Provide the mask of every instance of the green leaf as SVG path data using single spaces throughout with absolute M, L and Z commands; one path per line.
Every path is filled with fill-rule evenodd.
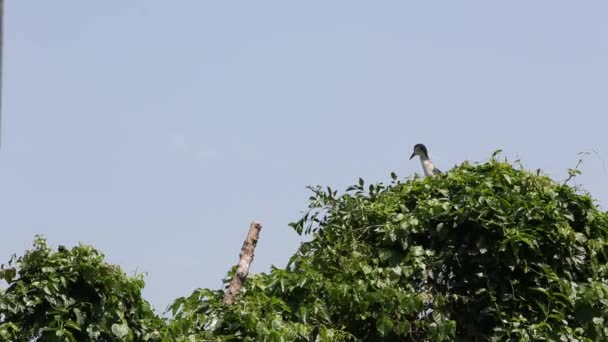
M 121 339 L 128 335 L 130 331 L 129 327 L 126 323 L 118 324 L 116 323 L 111 326 L 111 330 L 114 335 Z
M 0 268 L 0 279 L 4 279 L 6 282 L 11 283 L 13 283 L 12 282 L 16 276 L 16 269 L 14 268 Z
M 81 331 L 81 327 L 75 322 L 70 320 L 70 321 L 65 322 L 65 326 L 73 329 L 79 331 Z
M 381 319 L 379 319 L 376 325 L 376 328 L 380 336 L 384 337 L 389 335 L 392 331 L 393 324 L 388 318 L 383 316 Z

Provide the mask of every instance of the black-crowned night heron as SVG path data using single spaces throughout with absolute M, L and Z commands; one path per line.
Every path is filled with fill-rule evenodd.
M 425 145 L 421 144 L 416 144 L 414 147 L 414 151 L 410 158 L 410 160 L 416 156 L 419 156 L 422 168 L 425 176 L 432 176 L 442 173 L 438 168 L 437 169 L 431 159 L 429 158 L 428 151 Z

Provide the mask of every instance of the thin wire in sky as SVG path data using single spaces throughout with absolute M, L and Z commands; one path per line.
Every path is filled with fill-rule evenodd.
M 0 146 L 1 148 L 2 136 L 2 89 L 3 69 L 2 67 L 3 63 L 3 38 L 4 16 L 4 0 L 0 0 Z

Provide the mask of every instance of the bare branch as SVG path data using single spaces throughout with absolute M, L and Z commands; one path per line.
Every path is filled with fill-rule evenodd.
M 253 221 L 250 225 L 249 231 L 242 247 L 239 257 L 240 258 L 236 273 L 232 279 L 224 297 L 223 303 L 229 305 L 233 303 L 236 296 L 243 285 L 248 275 L 250 265 L 253 260 L 255 247 L 259 238 L 259 234 L 262 227 L 260 223 Z

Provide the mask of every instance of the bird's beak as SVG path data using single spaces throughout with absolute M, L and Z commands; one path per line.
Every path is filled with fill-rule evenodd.
M 416 156 L 416 155 L 415 151 L 414 154 L 413 152 L 410 158 L 409 157 L 410 160 Z

